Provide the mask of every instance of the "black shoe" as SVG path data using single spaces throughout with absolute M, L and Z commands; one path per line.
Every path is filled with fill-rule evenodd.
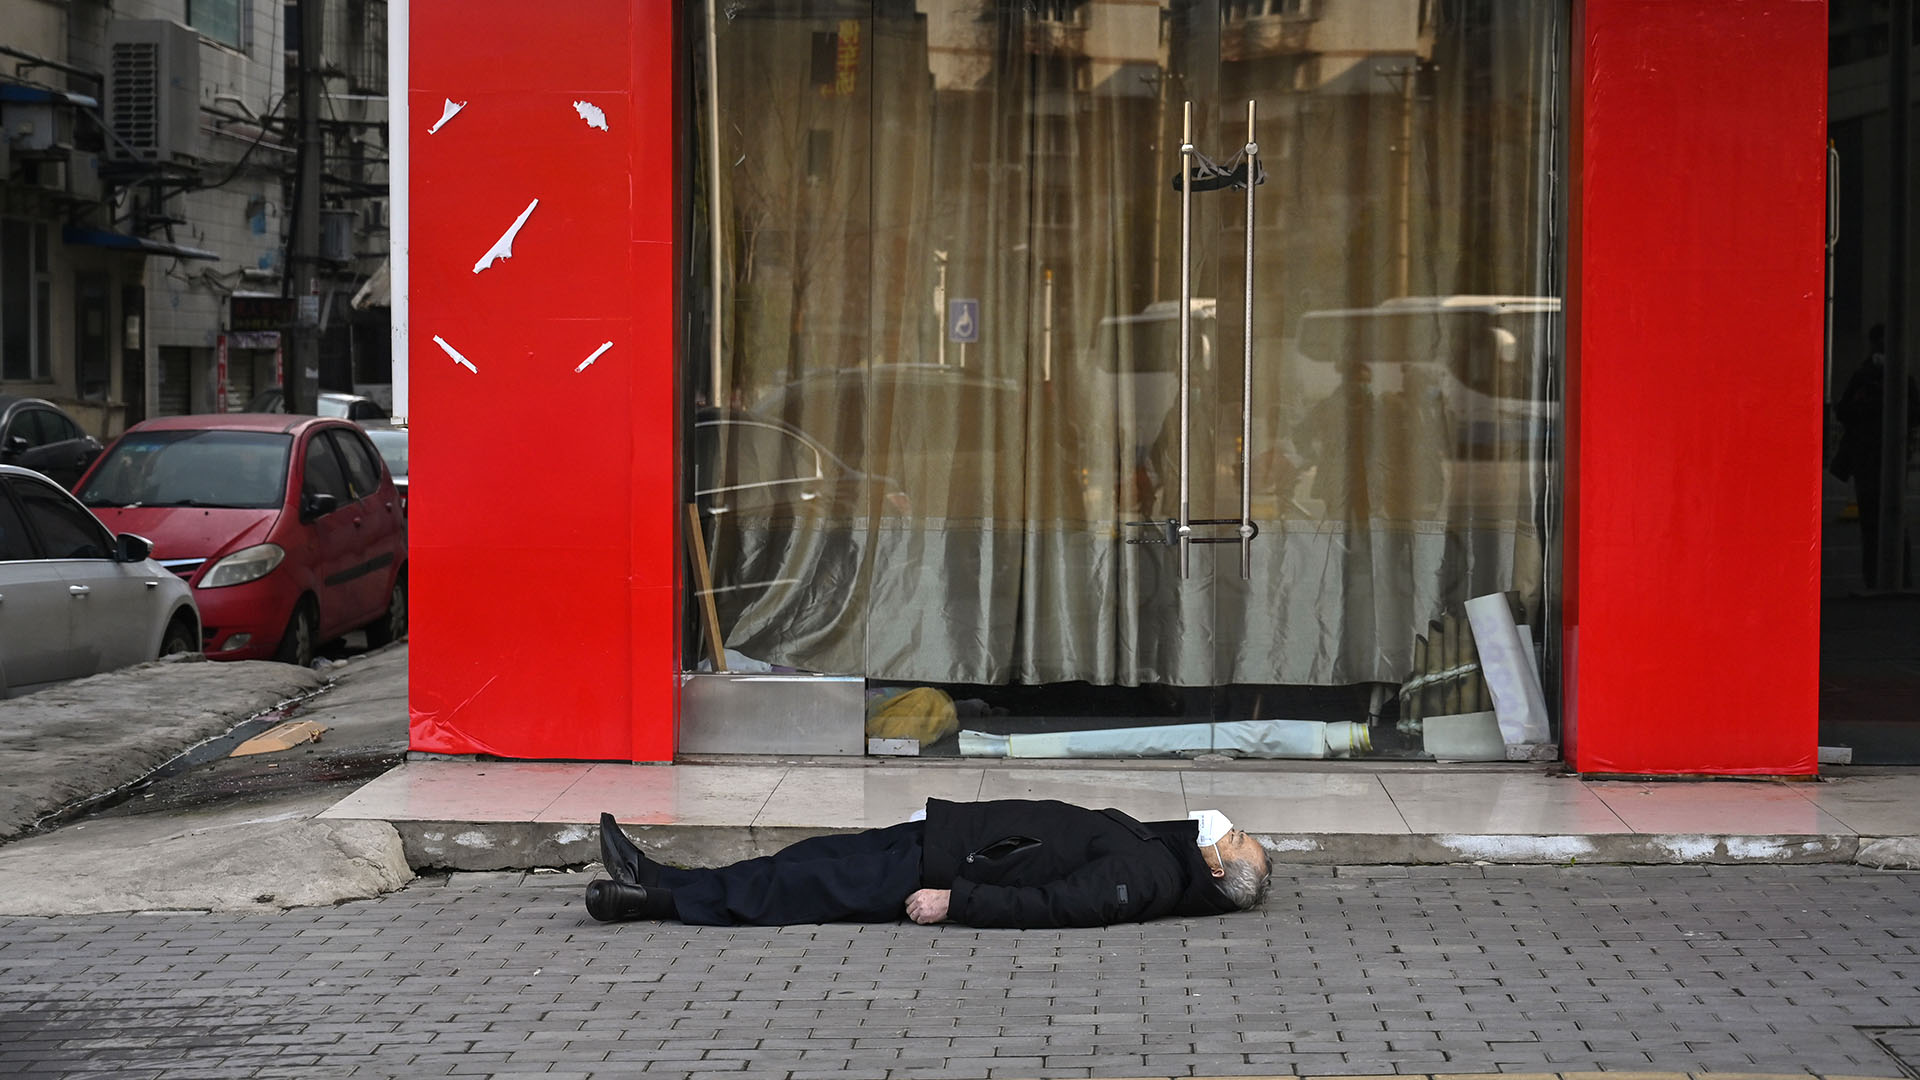
M 586 890 L 585 903 L 589 914 L 598 921 L 609 922 L 631 921 L 641 919 L 670 919 L 676 917 L 671 892 L 663 888 L 599 879 L 589 884 Z
M 616 883 L 652 885 L 658 882 L 658 868 L 628 838 L 610 813 L 603 813 L 600 818 L 599 841 L 602 862 L 607 872 Z

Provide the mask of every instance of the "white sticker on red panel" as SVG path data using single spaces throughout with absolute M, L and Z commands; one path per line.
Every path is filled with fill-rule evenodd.
M 582 372 L 612 347 L 613 342 L 607 341 L 600 346 L 574 369 L 576 373 Z
M 610 131 L 603 111 L 591 102 L 583 100 L 573 101 L 573 106 L 581 118 L 586 122 L 589 127 L 605 131 Z
M 513 255 L 512 244 L 518 233 L 524 225 L 539 202 L 537 198 L 530 202 L 528 206 L 515 221 L 484 255 L 474 264 L 473 273 L 477 274 L 491 266 L 497 260 L 509 258 Z
M 457 114 L 466 107 L 467 102 L 454 103 L 450 98 L 445 100 L 442 116 L 428 130 L 429 135 L 435 134 Z
M 445 353 L 457 363 L 465 367 L 471 372 L 477 374 L 477 367 L 456 349 L 438 335 L 434 335 L 432 339 Z

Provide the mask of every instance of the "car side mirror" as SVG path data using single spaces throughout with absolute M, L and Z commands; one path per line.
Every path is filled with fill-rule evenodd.
M 338 503 L 337 497 L 329 493 L 310 493 L 303 496 L 301 507 L 301 517 L 303 521 L 312 521 L 336 510 Z
M 142 562 L 150 557 L 152 550 L 152 543 L 141 536 L 123 532 L 115 537 L 114 558 L 116 562 L 129 563 Z
M 17 454 L 30 448 L 30 443 L 24 436 L 15 435 L 6 437 L 4 443 L 4 450 L 9 454 Z

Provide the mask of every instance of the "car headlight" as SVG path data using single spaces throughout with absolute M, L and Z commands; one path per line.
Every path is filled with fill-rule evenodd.
M 242 549 L 220 559 L 207 572 L 199 584 L 199 588 L 216 588 L 252 582 L 266 576 L 283 561 L 286 552 L 279 546 L 270 542 Z

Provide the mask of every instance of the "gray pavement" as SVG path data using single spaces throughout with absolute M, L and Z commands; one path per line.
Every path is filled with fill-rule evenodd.
M 948 1078 L 1625 1071 L 1897 1077 L 1903 1069 L 1863 1031 L 1920 1026 L 1919 874 L 1830 866 L 1278 868 L 1271 899 L 1251 913 L 1092 930 L 988 931 L 906 924 L 725 929 L 661 924 L 598 925 L 583 915 L 580 874 L 471 874 L 425 879 L 375 899 L 331 907 L 243 914 L 155 913 L 100 917 L 0 918 L 0 1076 L 147 1078 L 499 1075 Z
M 328 905 L 397 888 L 412 878 L 397 831 L 384 821 L 319 821 L 314 819 L 361 781 L 340 778 L 343 757 L 399 761 L 405 746 L 406 650 L 401 644 L 316 672 L 274 663 L 164 662 L 116 672 L 0 703 L 0 808 L 0 831 L 86 803 L 90 797 L 121 790 L 127 800 L 80 820 L 0 846 L 0 914 L 39 915 L 154 909 L 271 910 L 294 905 Z M 320 741 L 273 754 L 234 759 L 225 756 L 234 743 L 285 719 L 311 720 L 327 730 Z M 180 776 L 125 790 L 170 761 Z M 176 756 L 197 745 L 190 768 L 180 768 Z

